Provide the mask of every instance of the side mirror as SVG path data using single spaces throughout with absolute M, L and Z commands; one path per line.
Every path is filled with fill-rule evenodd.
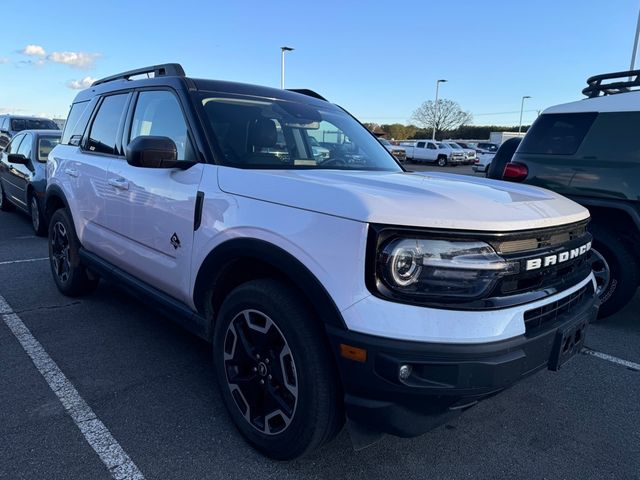
M 194 162 L 181 161 L 177 160 L 177 148 L 173 140 L 167 137 L 159 136 L 139 136 L 132 140 L 126 148 L 126 159 L 129 164 L 136 167 L 149 168 L 176 168 L 185 169 L 194 165 Z
M 10 163 L 26 165 L 28 163 L 28 159 L 24 156 L 25 155 L 12 153 L 13 154 L 8 154 L 8 160 Z

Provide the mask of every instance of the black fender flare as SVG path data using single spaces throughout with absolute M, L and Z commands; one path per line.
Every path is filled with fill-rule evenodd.
M 45 217 L 47 221 L 52 213 L 51 208 L 52 202 L 56 199 L 60 200 L 63 204 L 65 208 L 69 209 L 69 205 L 65 195 L 61 187 L 57 185 L 48 185 L 45 193 L 44 210 Z
M 284 275 L 295 286 L 301 290 L 324 324 L 339 328 L 347 329 L 340 312 L 332 298 L 318 279 L 302 262 L 278 246 L 263 240 L 248 238 L 238 238 L 225 241 L 210 252 L 202 263 L 198 271 L 194 287 L 193 299 L 196 307 L 200 313 L 205 312 L 206 293 L 212 285 L 214 289 L 224 271 L 225 266 L 238 259 L 253 259 L 267 264 Z

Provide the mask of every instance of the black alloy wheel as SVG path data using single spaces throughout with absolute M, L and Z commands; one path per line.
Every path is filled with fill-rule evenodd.
M 52 271 L 60 283 L 65 284 L 69 281 L 71 268 L 70 257 L 70 247 L 68 235 L 66 227 L 62 222 L 58 221 L 53 225 L 52 232 L 50 236 L 51 250 L 51 255 Z
M 263 312 L 248 309 L 240 312 L 228 325 L 224 343 L 224 361 L 228 387 L 237 407 L 247 422 L 262 434 L 271 435 L 282 433 L 288 428 L 295 413 L 298 399 L 298 380 L 295 363 L 286 339 L 275 323 Z

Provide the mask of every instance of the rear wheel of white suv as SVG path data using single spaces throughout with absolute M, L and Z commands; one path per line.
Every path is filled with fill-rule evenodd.
M 215 326 L 213 348 L 214 364 L 223 399 L 234 423 L 249 443 L 269 457 L 280 460 L 296 458 L 320 446 L 335 435 L 343 423 L 340 390 L 330 354 L 324 343 L 324 333 L 305 304 L 287 283 L 271 279 L 260 279 L 243 284 L 229 294 L 221 307 Z
M 62 208 L 55 211 L 50 220 L 48 240 L 49 246 L 49 259 L 53 278 L 60 292 L 68 296 L 79 296 L 93 292 L 99 283 L 99 278 L 89 274 L 86 268 L 82 263 L 79 255 L 80 243 L 76 235 L 74 226 L 70 216 L 66 209 Z

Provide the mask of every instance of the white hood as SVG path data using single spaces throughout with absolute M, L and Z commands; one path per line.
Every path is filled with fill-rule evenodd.
M 438 173 L 375 172 L 327 170 L 252 170 L 220 167 L 218 177 L 220 189 L 229 193 L 363 222 L 393 225 L 487 231 L 514 231 L 567 224 L 588 218 L 588 211 L 576 203 L 548 190 L 530 186 L 461 175 Z

